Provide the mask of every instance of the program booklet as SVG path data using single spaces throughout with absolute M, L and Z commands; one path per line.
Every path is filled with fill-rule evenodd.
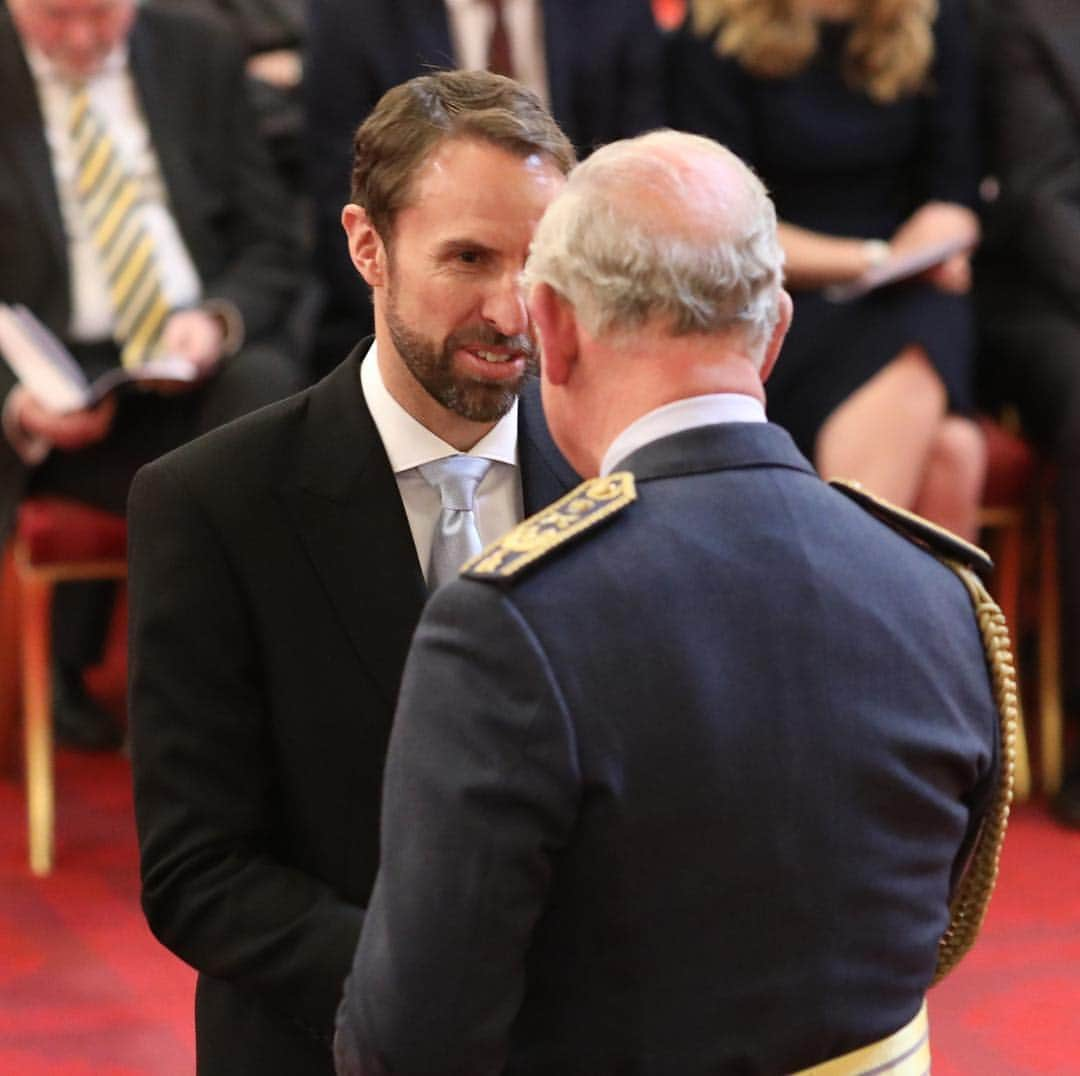
M 824 289 L 825 297 L 834 302 L 850 301 L 878 288 L 913 277 L 947 260 L 954 255 L 971 249 L 974 243 L 968 239 L 952 239 L 925 247 L 908 255 L 891 257 L 881 264 L 868 270 L 852 281 L 830 286 Z
M 197 368 L 185 358 L 166 355 L 152 360 L 131 371 L 118 365 L 90 381 L 64 344 L 23 305 L 0 303 L 0 353 L 20 382 L 40 404 L 57 413 L 68 413 L 94 406 L 121 385 L 141 381 L 194 382 L 198 376 Z

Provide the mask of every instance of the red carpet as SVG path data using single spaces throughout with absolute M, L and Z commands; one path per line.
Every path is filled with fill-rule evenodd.
M 25 865 L 24 812 L 21 787 L 9 780 L 0 782 L 0 1071 L 21 1076 L 190 1076 L 194 1071 L 191 1001 L 193 973 L 154 942 L 140 917 L 128 766 L 124 758 L 60 754 L 58 772 L 58 866 L 51 879 L 31 880 Z M 1005 853 L 1001 882 L 979 944 L 953 976 L 932 992 L 930 1001 L 935 1076 L 1080 1076 L 1080 834 L 1061 830 L 1036 806 L 1016 811 Z

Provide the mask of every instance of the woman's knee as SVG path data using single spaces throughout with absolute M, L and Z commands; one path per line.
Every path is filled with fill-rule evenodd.
M 941 422 L 932 443 L 929 464 L 939 472 L 939 477 L 948 477 L 959 486 L 974 491 L 976 496 L 981 492 L 987 461 L 985 440 L 976 422 L 966 417 L 950 415 Z

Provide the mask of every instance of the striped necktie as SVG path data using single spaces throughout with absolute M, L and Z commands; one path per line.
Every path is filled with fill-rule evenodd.
M 103 121 L 92 107 L 84 84 L 73 89 L 69 113 L 69 132 L 76 162 L 76 189 L 96 250 L 107 277 L 108 290 L 116 321 L 114 335 L 121 348 L 121 361 L 124 368 L 134 369 L 150 358 L 170 311 L 162 286 L 151 236 L 141 219 L 138 183 L 127 169 Z

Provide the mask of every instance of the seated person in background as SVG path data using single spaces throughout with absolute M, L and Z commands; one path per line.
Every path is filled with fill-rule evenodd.
M 845 476 L 970 538 L 975 533 L 985 456 L 977 428 L 970 419 L 972 334 L 967 253 L 959 253 L 912 281 L 885 287 L 843 304 L 830 302 L 822 289 L 853 280 L 878 263 L 948 240 L 973 245 L 978 235 L 975 204 L 977 176 L 973 81 L 963 0 L 780 0 L 696 0 L 673 49 L 674 122 L 720 140 L 752 165 L 775 197 L 796 315 L 781 367 L 770 389 L 770 417 L 788 428 L 825 477 Z
M 363 0 L 313 0 L 309 9 L 309 31 L 304 93 L 308 150 L 306 155 L 315 226 L 314 270 L 324 290 L 325 308 L 319 332 L 314 366 L 321 371 L 334 367 L 361 336 L 371 331 L 370 303 L 338 240 L 340 207 L 345 197 L 352 132 L 388 88 L 432 68 L 488 69 L 515 78 L 540 96 L 581 155 L 600 144 L 649 129 L 665 121 L 663 45 L 647 0 Z
M 252 95 L 259 129 L 290 188 L 298 190 L 302 187 L 302 110 L 300 88 L 303 72 L 302 51 L 305 38 L 306 0 L 167 0 L 173 6 L 216 13 L 227 21 L 244 44 L 248 55 L 246 68 L 253 81 Z M 166 0 L 156 0 L 160 6 Z
M 986 246 L 976 264 L 976 294 L 984 357 L 980 365 L 980 388 L 990 408 L 1012 403 L 1018 410 L 1026 433 L 1042 445 L 1057 462 L 1062 594 L 1064 701 L 1074 737 L 1080 717 L 1080 536 L 1080 14 L 1073 6 L 1054 0 L 997 0 L 986 6 L 983 40 L 985 103 L 990 171 L 998 178 L 999 194 L 988 210 Z M 1080 828 L 1080 754 L 1074 754 L 1071 772 L 1055 805 L 1060 818 Z
M 553 437 L 582 475 L 600 475 L 490 547 L 432 599 L 421 618 L 406 665 L 387 758 L 378 875 L 338 1022 L 337 1061 L 344 1076 L 581 1076 L 786 1074 L 873 1043 L 871 1054 L 842 1073 L 927 1073 L 924 1007 L 967 849 L 987 817 L 1000 825 L 1009 778 L 998 784 L 999 723 L 972 600 L 955 572 L 872 514 L 822 482 L 782 428 L 764 421 L 764 387 L 790 319 L 774 210 L 761 184 L 734 155 L 705 138 L 667 131 L 601 148 L 578 168 L 539 224 L 525 272 L 543 351 L 542 396 Z M 979 551 L 939 532 L 937 554 L 985 562 Z M 979 854 L 997 856 L 996 837 Z
M 299 275 L 299 252 L 291 205 L 276 180 L 254 128 L 245 93 L 242 56 L 236 42 L 201 20 L 137 5 L 135 0 L 12 0 L 0 13 L 0 144 L 6 164 L 0 172 L 0 301 L 23 304 L 65 342 L 88 375 L 165 353 L 183 357 L 197 368 L 198 380 L 183 390 L 128 392 L 87 410 L 57 415 L 29 394 L 1 360 L 0 535 L 7 533 L 17 504 L 25 492 L 55 492 L 122 512 L 131 476 L 141 464 L 204 430 L 293 391 L 302 379 L 281 347 L 281 328 L 294 298 Z M 81 670 L 100 655 L 112 590 L 91 585 L 70 585 L 59 590 L 54 614 L 58 667 L 55 715 L 60 736 L 79 747 L 117 743 L 118 731 L 82 694 Z

